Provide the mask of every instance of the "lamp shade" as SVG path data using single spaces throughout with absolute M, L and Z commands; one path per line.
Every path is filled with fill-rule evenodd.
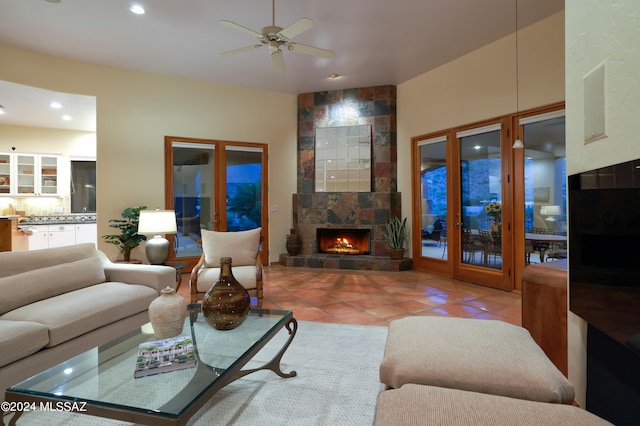
M 177 227 L 175 214 L 175 210 L 141 210 L 139 217 L 138 233 L 144 235 L 169 234 L 173 234 L 177 232 Z
M 543 206 L 541 209 L 541 214 L 549 216 L 554 216 L 559 215 L 563 212 L 561 212 L 561 207 L 558 205 L 546 205 L 548 206 Z

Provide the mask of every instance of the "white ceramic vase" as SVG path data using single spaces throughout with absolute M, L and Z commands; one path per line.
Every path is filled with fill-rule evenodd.
M 184 298 L 176 294 L 174 288 L 168 287 L 163 289 L 160 296 L 152 301 L 149 307 L 148 312 L 151 324 L 155 335 L 160 339 L 168 338 L 177 336 L 182 333 L 184 323 L 187 312 L 187 306 Z

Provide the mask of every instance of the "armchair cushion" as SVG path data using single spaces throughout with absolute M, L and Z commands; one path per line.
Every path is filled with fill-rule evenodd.
M 202 246 L 204 254 L 204 267 L 209 268 L 216 268 L 220 266 L 220 258 L 225 257 L 231 257 L 233 266 L 255 265 L 260 246 L 261 228 L 251 229 L 252 230 L 233 232 L 224 232 L 212 231 L 204 229 L 201 230 L 202 240 Z

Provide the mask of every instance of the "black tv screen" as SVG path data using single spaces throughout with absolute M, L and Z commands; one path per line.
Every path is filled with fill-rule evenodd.
M 640 352 L 640 159 L 573 175 L 568 177 L 569 199 L 569 264 L 570 310 L 596 328 L 628 347 Z

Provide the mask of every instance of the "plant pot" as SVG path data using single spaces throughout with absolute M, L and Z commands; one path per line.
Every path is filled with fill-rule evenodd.
M 391 248 L 390 250 L 389 248 L 389 255 L 392 260 L 402 260 L 404 257 L 404 249 L 395 249 Z

